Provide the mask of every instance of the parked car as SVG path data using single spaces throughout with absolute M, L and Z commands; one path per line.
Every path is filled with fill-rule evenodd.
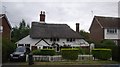
M 26 56 L 27 50 L 26 52 L 26 47 L 20 46 L 16 48 L 15 53 L 14 51 L 11 55 L 10 53 L 10 61 L 16 60 L 25 61 L 26 60 Z

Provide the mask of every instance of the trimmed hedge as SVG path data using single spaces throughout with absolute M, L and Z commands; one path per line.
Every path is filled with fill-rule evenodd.
M 52 56 L 55 55 L 55 50 L 53 49 L 43 49 L 39 50 L 35 50 L 32 52 L 34 56 L 35 55 L 48 55 Z
M 41 55 L 41 51 L 39 50 L 34 50 L 32 51 L 33 55 Z
M 112 54 L 111 49 L 108 49 L 104 48 L 106 49 L 102 48 L 97 48 L 92 50 L 93 57 L 98 58 L 96 59 L 106 60 L 110 59 L 112 56 Z
M 80 49 L 77 49 L 73 48 L 75 49 L 67 48 L 69 49 L 65 48 L 67 49 L 61 49 L 62 58 L 68 60 L 76 60 L 78 58 L 79 50 Z

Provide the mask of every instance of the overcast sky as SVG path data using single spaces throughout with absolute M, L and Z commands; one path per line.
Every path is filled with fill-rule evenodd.
M 92 2 L 89 0 L 84 1 L 76 0 L 68 0 L 70 1 L 66 0 L 67 1 L 61 0 L 50 0 L 52 1 L 48 0 L 42 0 L 38 2 L 36 0 L 32 1 L 34 0 L 29 1 L 27 0 L 26 2 L 18 0 L 8 0 L 8 1 L 0 3 L 1 4 L 0 7 L 1 8 L 0 11 L 4 13 L 6 13 L 12 27 L 19 24 L 19 22 L 23 19 L 25 19 L 26 23 L 30 25 L 32 21 L 37 21 L 41 20 L 39 18 L 40 11 L 45 11 L 46 13 L 46 23 L 58 23 L 63 24 L 61 23 L 67 24 L 73 29 L 75 30 L 75 23 L 80 23 L 80 29 L 87 31 L 88 31 L 90 26 L 93 19 L 94 14 L 95 15 L 99 16 L 103 16 L 118 17 L 118 1 L 120 0 L 109 0 L 109 1 L 107 0 L 99 2 L 97 2 L 93 0 L 92 1 Z

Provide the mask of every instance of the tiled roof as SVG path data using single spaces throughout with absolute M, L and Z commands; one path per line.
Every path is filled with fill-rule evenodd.
M 101 24 L 100 25 L 104 28 L 120 28 L 120 18 L 112 17 L 108 17 L 98 16 L 93 17 L 97 20 L 99 21 L 97 22 Z
M 5 18 L 10 29 L 12 29 L 11 25 L 10 24 L 6 15 L 7 14 L 0 14 L 0 19 Z M 1 25 L 3 22 L 0 22 Z

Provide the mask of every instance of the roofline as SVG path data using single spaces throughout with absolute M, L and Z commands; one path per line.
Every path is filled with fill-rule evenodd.
M 1 16 L 0 19 L 5 17 L 5 19 L 6 19 L 8 24 L 11 30 L 12 28 L 9 21 L 8 20 L 7 16 L 5 15 L 7 14 L 2 14 L 2 18 Z
M 5 16 L 1 16 L 0 19 L 4 17 Z
M 104 28 L 102 25 L 96 17 L 95 15 L 95 19 L 102 29 L 103 28 Z
M 96 16 L 96 14 L 93 18 L 92 22 L 90 26 L 89 31 L 90 31 L 92 25 L 94 20 L 96 20 L 98 24 L 99 24 L 101 28 L 105 28 L 101 25 L 103 24 L 100 24 L 99 19 L 98 21 L 97 17 L 103 17 L 101 16 Z

